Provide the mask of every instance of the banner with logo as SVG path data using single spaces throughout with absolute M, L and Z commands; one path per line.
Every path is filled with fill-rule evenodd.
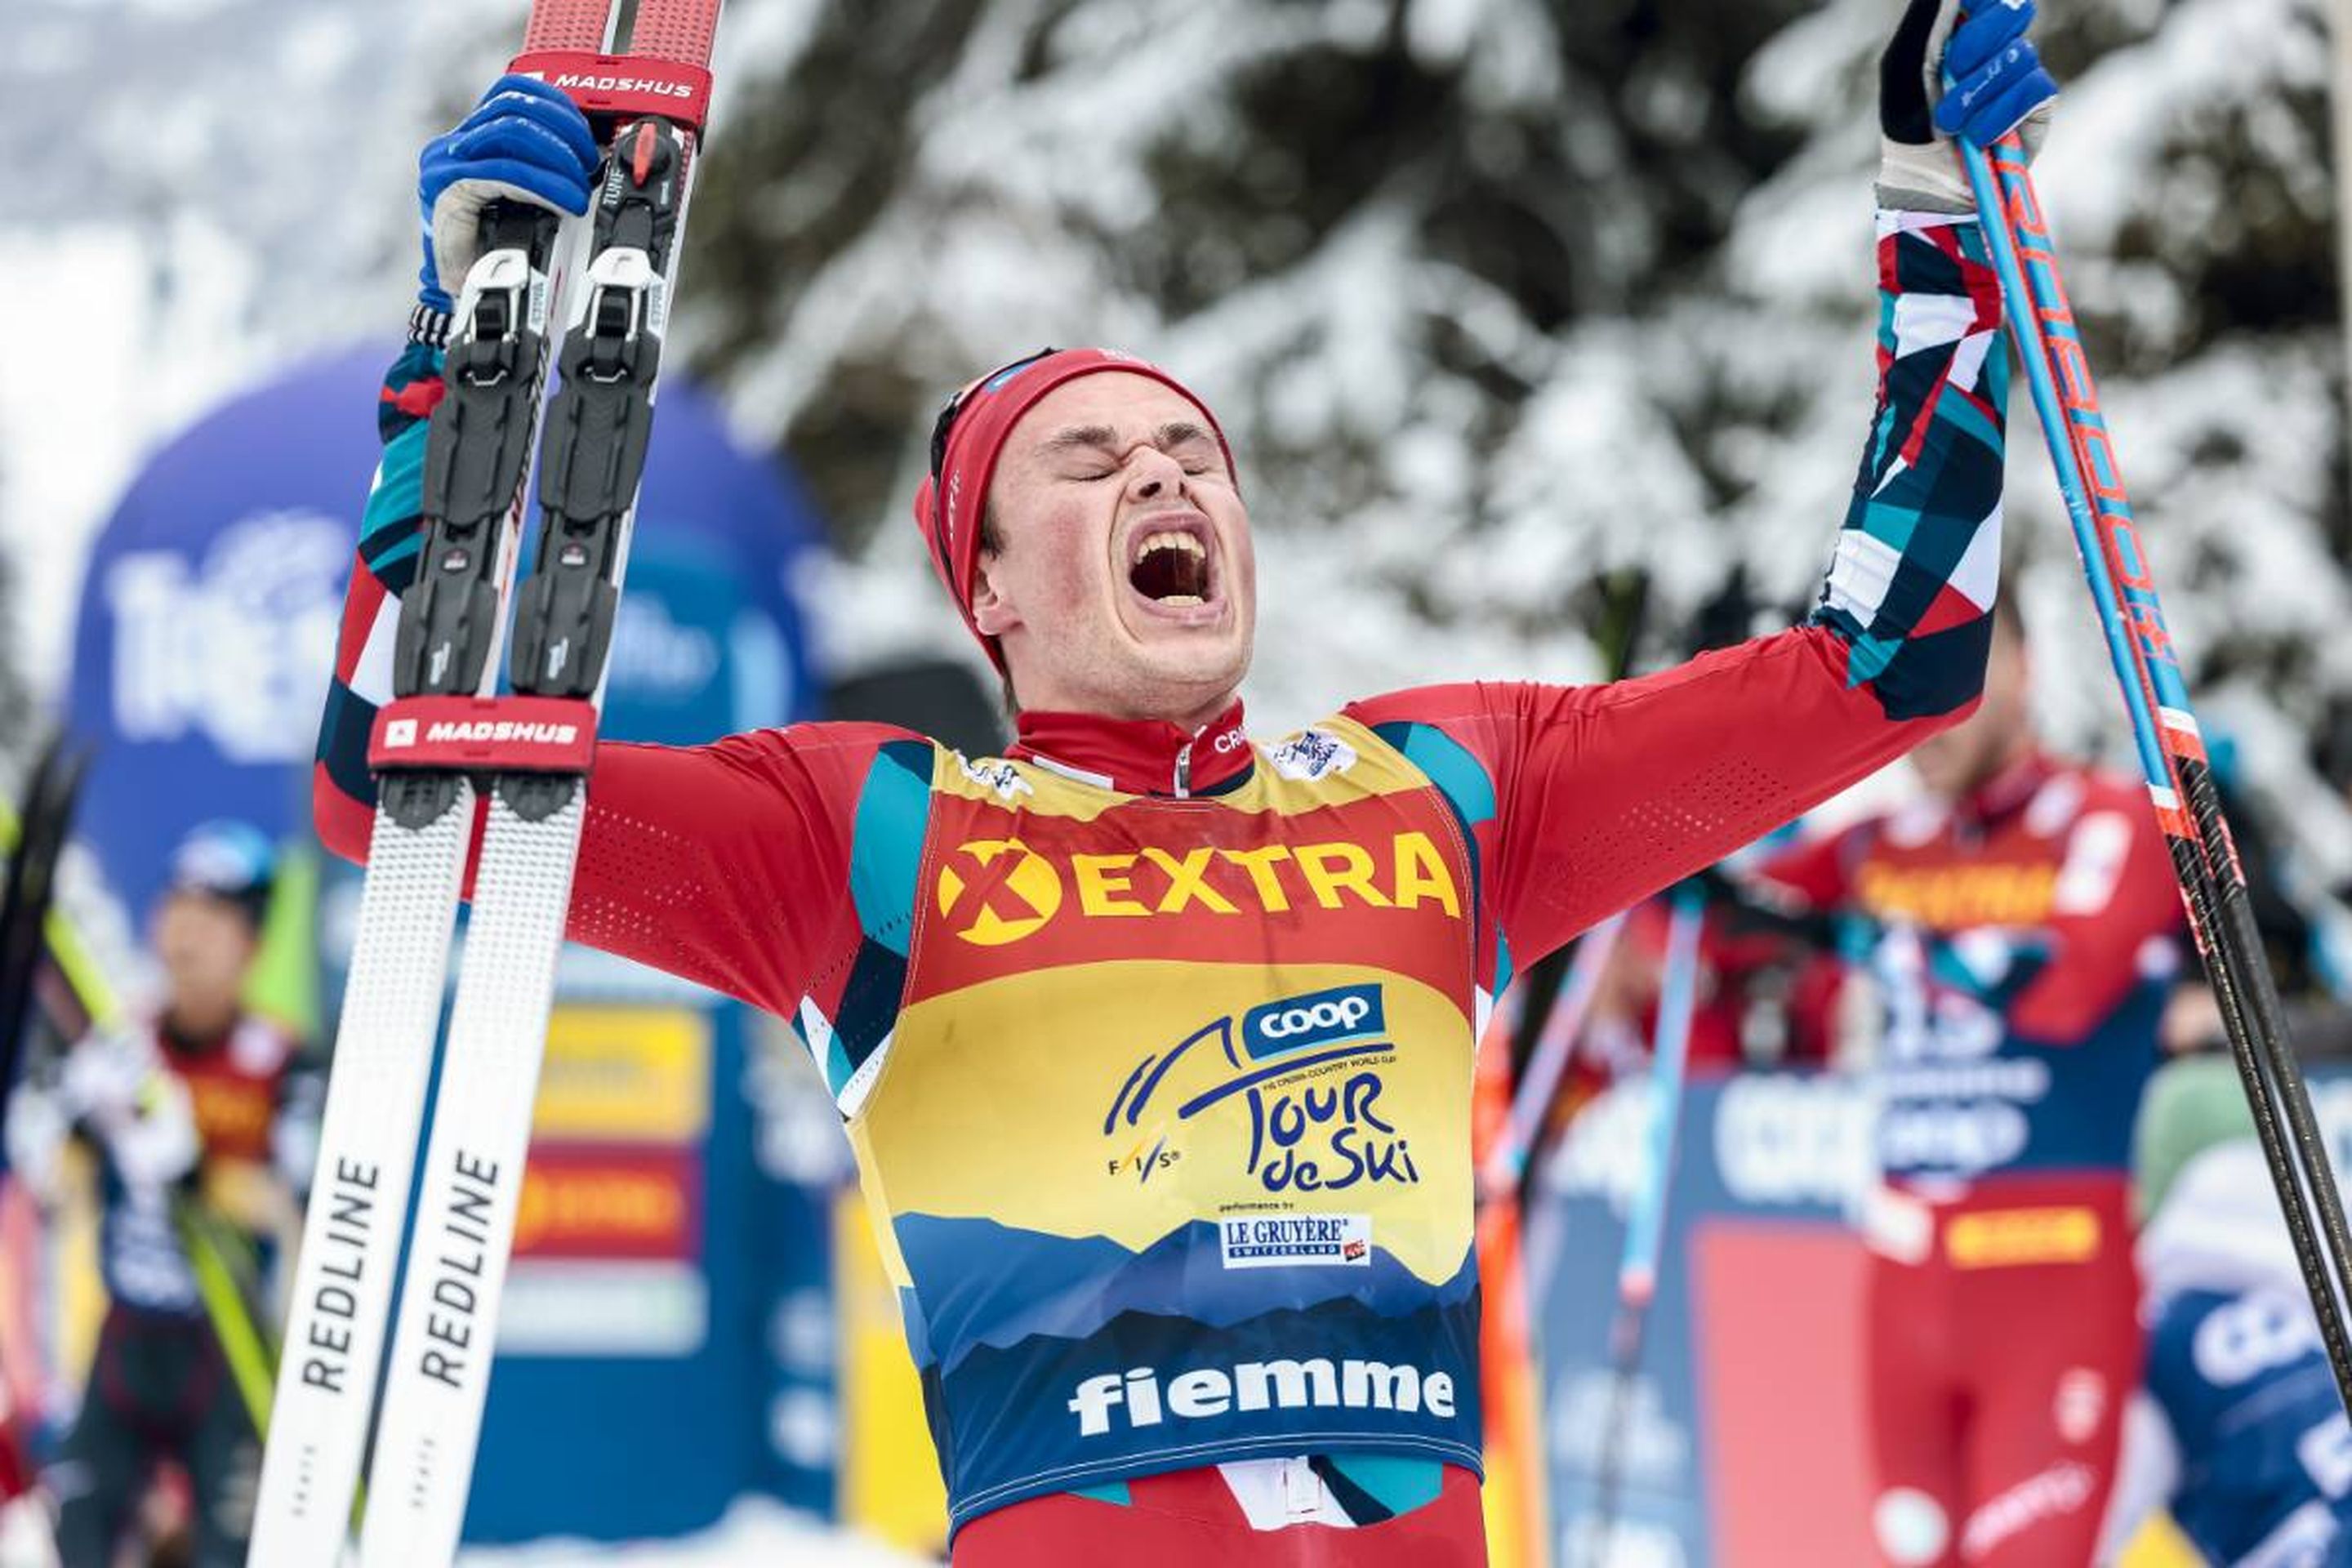
M 1608 1562 L 1615 1568 L 1695 1568 L 1876 1561 L 1868 1531 L 1861 1352 L 1863 1248 L 1843 1218 L 1874 1174 L 1868 1106 L 1860 1084 L 1835 1077 L 1742 1075 L 1688 1086 L 1666 1210 L 1657 1294 L 1649 1310 L 1638 1371 L 1622 1387 L 1609 1352 L 1623 1218 L 1643 1162 L 1650 1090 L 1645 1080 L 1613 1089 L 1585 1108 L 1559 1152 L 1528 1225 L 1528 1273 L 1542 1352 L 1554 1529 L 1561 1563 L 1585 1562 L 1601 1504 L 1604 1452 L 1614 1444 L 1616 1500 Z

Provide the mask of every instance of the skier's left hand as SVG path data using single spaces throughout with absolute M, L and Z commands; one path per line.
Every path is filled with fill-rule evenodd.
M 1972 11 L 1957 0 L 1911 0 L 1881 60 L 1880 119 L 1884 139 L 1878 184 L 1883 206 L 1960 213 L 1974 211 L 1973 195 L 1952 138 L 1987 148 L 2015 129 L 2030 160 L 2044 137 L 2058 89 L 2027 35 L 2036 13 L 2033 0 L 1975 0 Z

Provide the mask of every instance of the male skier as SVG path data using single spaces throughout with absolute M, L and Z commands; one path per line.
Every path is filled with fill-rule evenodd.
M 100 1253 L 109 1302 L 86 1392 L 61 1458 L 44 1477 L 61 1505 L 57 1542 L 65 1568 L 110 1568 L 163 1461 L 179 1463 L 190 1480 L 194 1568 L 236 1568 L 244 1563 L 260 1451 L 253 1423 L 205 1309 L 177 1226 L 178 1205 L 205 1202 L 266 1247 L 295 1226 L 294 1193 L 307 1182 L 315 1155 L 316 1079 L 301 1071 L 297 1040 L 245 1008 L 242 999 L 273 877 L 275 856 L 266 837 L 247 823 L 209 822 L 178 846 L 152 921 L 152 943 L 167 983 L 161 1007 L 132 1028 L 91 1036 L 67 1051 L 54 1083 L 26 1086 L 10 1106 L 11 1166 L 38 1189 L 53 1180 L 66 1136 L 79 1135 L 98 1152 L 104 1206 Z
M 1862 916 L 1873 937 L 1866 973 L 1879 1012 L 1874 1072 L 1881 1183 L 1865 1202 L 1863 1230 L 1871 1251 L 1865 1354 L 1876 1484 L 1871 1523 L 1891 1564 L 2076 1568 L 2089 1561 L 2114 1468 L 2120 1413 L 2138 1373 L 2140 1339 L 2127 1200 L 2131 1129 L 2141 1089 L 2158 1062 L 2157 1032 L 2178 963 L 2179 900 L 2163 840 L 2140 786 L 2047 756 L 2033 737 L 2026 645 L 2011 607 L 2002 605 L 1978 711 L 1910 753 L 1927 798 L 1785 852 L 1760 870 L 1814 907 Z
M 1952 41 L 1960 89 L 1939 102 L 1933 71 L 1958 6 L 1913 0 L 1886 58 L 1881 188 L 1882 395 L 1822 601 L 1807 624 L 1643 680 L 1581 689 L 1470 684 L 1377 697 L 1277 742 L 1249 738 L 1236 695 L 1251 656 L 1256 589 L 1249 518 L 1222 429 L 1168 372 L 1103 350 L 1040 353 L 971 384 L 941 413 L 915 512 L 940 576 L 1018 704 L 1019 741 L 1003 758 L 972 759 L 881 725 L 811 724 L 684 750 L 607 744 L 595 761 L 569 934 L 718 988 L 791 1019 L 823 1068 L 846 1121 L 927 1395 L 961 1568 L 1037 1563 L 1452 1565 L 1482 1563 L 1469 1101 L 1474 1040 L 1516 964 L 1795 815 L 1961 715 L 1979 686 L 1996 575 L 2004 376 L 1998 294 L 1948 132 L 1990 141 L 2055 93 L 2023 36 L 2031 7 L 1991 6 Z M 422 160 L 426 290 L 381 405 L 387 453 L 363 537 L 318 763 L 321 833 L 341 853 L 365 853 L 373 789 L 364 754 L 397 594 L 415 574 L 418 466 L 452 282 L 470 262 L 471 216 L 493 194 L 583 208 L 593 152 L 578 115 L 540 84 L 509 78 Z

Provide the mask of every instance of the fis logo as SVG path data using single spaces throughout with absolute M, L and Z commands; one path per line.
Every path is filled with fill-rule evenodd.
M 955 755 L 961 773 L 970 781 L 992 791 L 1002 800 L 1010 801 L 1022 795 L 1034 795 L 1034 790 L 1011 762 L 1001 759 L 971 760 L 959 752 Z
M 1243 1021 L 1243 1044 L 1248 1057 L 1261 1060 L 1313 1047 L 1381 1037 L 1386 1031 L 1381 988 L 1376 984 L 1335 988 L 1269 1003 L 1248 1011 Z

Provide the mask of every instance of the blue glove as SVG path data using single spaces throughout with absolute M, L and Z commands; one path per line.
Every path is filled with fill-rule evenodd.
M 499 78 L 459 126 L 427 143 L 419 157 L 419 198 L 424 225 L 421 293 L 427 304 L 443 311 L 449 308 L 448 284 L 460 284 L 479 255 L 478 225 L 483 209 L 494 199 L 518 200 L 575 216 L 585 213 L 601 153 L 585 116 L 564 92 L 533 78 L 510 74 Z
M 1956 136 L 1981 148 L 2017 130 L 2030 160 L 2042 141 L 2058 89 L 2027 35 L 2036 13 L 2033 0 L 1975 0 L 1976 10 L 1964 16 L 1959 0 L 1911 0 L 1881 60 L 1880 114 L 1884 142 L 1879 183 L 1882 205 L 1930 211 L 1972 212 L 1973 196 L 1951 142 Z M 1948 89 L 1943 80 L 1948 68 L 1953 79 Z
M 1952 79 L 1934 111 L 1936 130 L 1987 148 L 2055 99 L 2059 89 L 2026 34 L 2037 12 L 2032 0 L 1994 0 L 1993 4 L 1963 20 L 1950 37 L 1943 64 Z

